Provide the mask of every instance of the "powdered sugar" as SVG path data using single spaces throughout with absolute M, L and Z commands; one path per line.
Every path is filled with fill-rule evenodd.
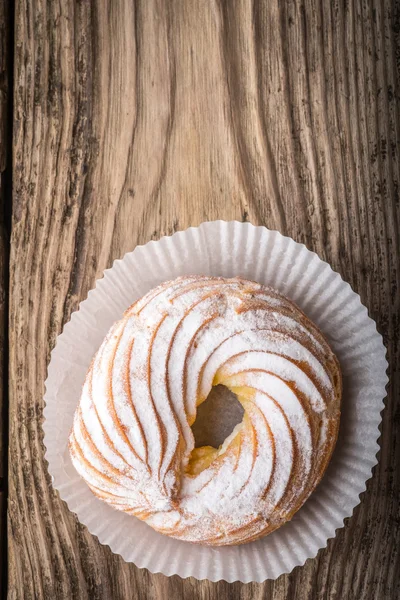
M 331 443 L 330 436 L 320 437 L 330 418 L 325 409 L 339 398 L 330 371 L 335 359 L 322 337 L 293 304 L 275 292 L 252 282 L 236 279 L 190 277 L 178 279 L 153 290 L 127 311 L 123 319 L 112 328 L 95 358 L 80 401 L 81 418 L 76 416 L 70 442 L 72 459 L 78 471 L 99 495 L 117 508 L 129 509 L 159 530 L 182 539 L 212 543 L 237 543 L 271 529 L 300 506 L 315 477 L 312 467 Z M 197 404 L 206 398 L 212 386 L 221 382 L 237 393 L 245 409 L 245 417 L 208 466 L 194 476 L 185 471 L 195 445 L 190 427 L 195 417 Z

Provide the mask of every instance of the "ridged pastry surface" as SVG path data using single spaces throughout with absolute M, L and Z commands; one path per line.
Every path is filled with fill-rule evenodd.
M 92 361 L 75 415 L 69 443 L 73 464 L 95 495 L 115 508 L 136 516 L 160 532 L 183 540 L 212 545 L 240 544 L 256 539 L 274 530 L 292 517 L 321 479 L 335 445 L 340 418 L 341 378 L 338 361 L 317 327 L 290 301 L 274 290 L 247 280 L 192 276 L 167 282 L 152 290 L 127 310 L 122 319 L 112 327 Z M 243 420 L 218 449 L 209 447 L 195 448 L 191 427 L 196 417 L 197 406 L 206 399 L 213 385 L 223 384 L 236 394 L 245 411 Z

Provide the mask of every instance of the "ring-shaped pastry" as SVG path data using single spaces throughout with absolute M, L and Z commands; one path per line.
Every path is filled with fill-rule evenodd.
M 127 310 L 122 319 L 112 327 L 94 358 L 88 372 L 70 436 L 69 446 L 73 464 L 95 495 L 113 507 L 140 518 L 158 531 L 182 540 L 212 545 L 241 544 L 266 535 L 290 519 L 318 484 L 330 459 L 338 434 L 341 394 L 341 376 L 338 361 L 320 331 L 295 304 L 274 290 L 251 281 L 202 276 L 188 276 L 164 283 L 152 290 Z M 195 448 L 191 426 L 195 420 L 198 405 L 206 399 L 213 385 L 222 384 L 234 392 L 244 408 L 243 419 L 219 448 L 205 447 Z

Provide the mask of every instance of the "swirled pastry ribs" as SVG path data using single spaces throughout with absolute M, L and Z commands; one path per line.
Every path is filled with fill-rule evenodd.
M 88 372 L 70 436 L 69 447 L 74 466 L 96 495 L 115 508 L 136 516 L 160 532 L 184 540 L 213 545 L 239 544 L 256 539 L 274 530 L 292 517 L 313 490 L 323 475 L 336 441 L 340 417 L 341 377 L 338 362 L 318 328 L 290 301 L 274 290 L 247 280 L 192 276 L 167 282 L 152 290 L 128 309 L 122 319 L 111 328 L 95 357 Z M 196 417 L 196 407 L 207 398 L 212 386 L 223 384 L 236 394 L 245 411 L 243 420 L 219 448 L 205 447 L 195 448 L 191 427 Z

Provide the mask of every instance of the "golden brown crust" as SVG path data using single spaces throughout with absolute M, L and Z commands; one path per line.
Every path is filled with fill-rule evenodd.
M 161 532 L 183 540 L 212 545 L 241 544 L 266 535 L 290 519 L 318 484 L 330 459 L 338 433 L 342 387 L 339 363 L 318 328 L 289 300 L 274 290 L 246 280 L 191 276 L 164 283 L 131 306 L 108 333 L 89 370 L 69 441 L 70 452 L 74 465 L 96 495 L 115 508 L 136 516 Z M 223 384 L 235 393 L 245 409 L 243 421 L 219 449 L 207 447 L 195 450 L 190 426 L 194 421 L 198 404 L 206 399 L 212 385 Z

